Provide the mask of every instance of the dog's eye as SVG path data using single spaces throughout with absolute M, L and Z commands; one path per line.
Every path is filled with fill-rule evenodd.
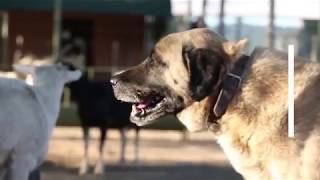
M 156 66 L 161 66 L 165 67 L 168 65 L 163 61 L 162 60 L 159 56 L 158 57 L 156 53 L 152 53 L 148 59 L 147 62 L 147 67 L 150 68 Z
M 167 64 L 162 60 L 164 59 L 160 59 L 162 58 L 158 56 L 154 54 L 153 54 L 150 59 L 151 59 L 152 63 L 157 65 L 158 66 L 167 67 Z

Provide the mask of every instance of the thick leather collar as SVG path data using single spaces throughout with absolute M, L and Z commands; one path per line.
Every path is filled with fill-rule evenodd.
M 232 70 L 226 74 L 226 75 L 224 79 L 221 83 L 221 87 L 219 93 L 216 93 L 216 95 L 213 101 L 212 105 L 212 110 L 208 118 L 208 125 L 211 130 L 211 125 L 216 124 L 218 119 L 219 119 L 224 115 L 227 110 L 228 106 L 231 102 L 236 93 L 237 93 L 242 82 L 244 72 L 248 63 L 250 57 L 246 55 L 243 55 L 239 57 L 239 58 L 236 62 Z

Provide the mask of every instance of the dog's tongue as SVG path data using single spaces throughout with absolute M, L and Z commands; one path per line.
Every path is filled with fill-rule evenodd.
M 145 109 L 143 108 L 147 107 L 147 105 L 142 103 L 139 103 L 136 107 L 139 109 Z
M 139 109 L 143 109 L 147 107 L 151 102 L 151 98 L 147 98 L 147 99 L 139 103 L 138 103 L 136 107 Z

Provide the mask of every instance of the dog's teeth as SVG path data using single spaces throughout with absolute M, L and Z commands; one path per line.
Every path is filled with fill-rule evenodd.
M 146 110 L 145 109 L 141 109 L 136 106 L 138 105 L 132 105 L 132 110 L 131 115 L 136 116 L 142 116 L 146 114 Z
M 138 107 L 137 109 L 136 105 L 132 105 L 132 111 L 133 115 L 137 115 L 139 112 Z
M 141 115 L 143 115 L 141 116 L 145 115 L 146 111 L 145 109 L 142 109 Z
M 132 110 L 133 112 L 137 112 L 137 109 L 135 105 L 132 105 Z

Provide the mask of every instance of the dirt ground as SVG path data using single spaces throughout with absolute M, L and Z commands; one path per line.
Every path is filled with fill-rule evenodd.
M 186 140 L 183 140 L 183 134 L 178 131 L 168 131 L 146 130 L 141 130 L 140 161 L 138 165 L 133 163 L 134 155 L 134 148 L 133 143 L 134 133 L 132 130 L 128 132 L 129 139 L 126 152 L 127 161 L 125 165 L 119 165 L 118 161 L 120 156 L 120 136 L 118 131 L 112 130 L 108 132 L 108 139 L 106 143 L 105 157 L 106 167 L 104 175 L 94 175 L 93 173 L 83 176 L 78 176 L 78 168 L 82 159 L 83 149 L 83 145 L 81 132 L 79 128 L 70 128 L 60 127 L 55 129 L 53 136 L 51 140 L 47 160 L 42 168 L 42 179 L 47 180 L 129 180 L 228 180 L 237 180 L 241 178 L 231 167 L 221 149 L 216 145 L 212 139 L 212 135 L 208 132 L 200 133 L 186 133 Z M 91 132 L 92 138 L 90 150 L 90 163 L 93 168 L 97 158 L 97 144 L 98 132 L 94 128 Z

